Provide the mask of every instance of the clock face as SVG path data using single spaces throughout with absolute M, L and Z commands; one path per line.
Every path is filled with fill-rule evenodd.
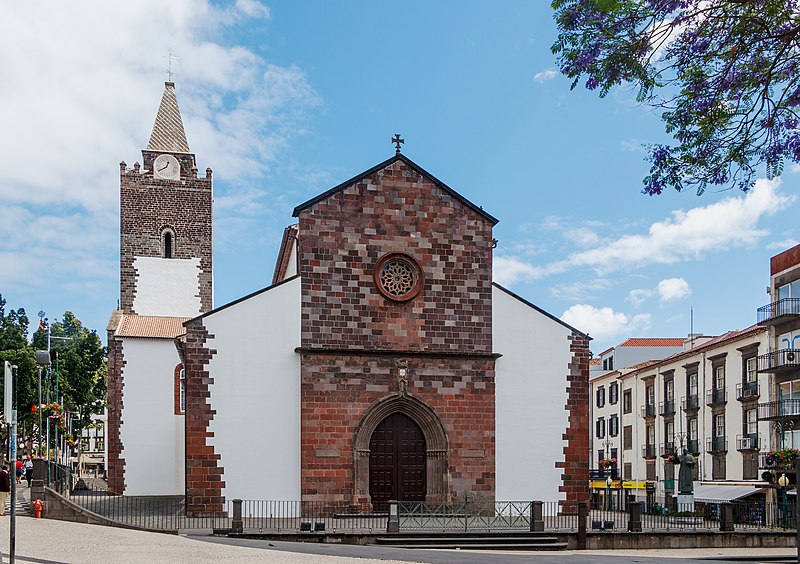
M 154 161 L 154 175 L 156 178 L 173 180 L 180 178 L 180 165 L 176 157 L 168 154 L 164 154 L 158 156 Z

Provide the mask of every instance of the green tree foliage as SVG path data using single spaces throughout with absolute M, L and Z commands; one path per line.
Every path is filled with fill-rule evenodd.
M 764 173 L 770 178 L 780 175 L 786 162 L 800 162 L 800 134 L 798 116 L 800 101 L 800 0 L 552 0 L 560 35 L 552 47 L 563 74 L 573 79 L 572 89 L 583 79 L 586 88 L 599 91 L 601 98 L 619 84 L 633 84 L 638 90 L 638 100 L 662 111 L 662 119 L 675 144 L 654 144 L 647 147 L 651 173 L 644 179 L 644 194 L 660 194 L 667 186 L 679 191 L 691 187 L 699 194 L 711 185 L 720 189 L 736 188 L 746 191 L 753 185 L 756 175 Z
M 50 327 L 51 366 L 42 370 L 42 402 L 61 402 L 62 397 L 65 409 L 72 413 L 73 434 L 78 436 L 81 430 L 92 424 L 91 415 L 105 405 L 107 372 L 104 348 L 96 332 L 86 329 L 72 312 L 66 311 L 60 321 L 53 322 Z M 31 443 L 38 417 L 30 409 L 38 403 L 38 374 L 34 350 L 46 350 L 48 346 L 46 325 L 42 323 L 33 335 L 32 342 L 28 343 L 28 328 L 29 320 L 23 308 L 6 310 L 6 302 L 0 294 L 0 362 L 7 360 L 18 367 L 17 380 L 17 404 L 18 420 L 22 442 Z M 0 395 L 4 385 L 0 377 Z

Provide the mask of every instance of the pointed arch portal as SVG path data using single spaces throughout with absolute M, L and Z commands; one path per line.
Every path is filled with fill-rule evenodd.
M 354 439 L 354 501 L 357 506 L 369 501 L 373 510 L 386 510 L 386 503 L 392 499 L 435 502 L 446 500 L 449 489 L 447 454 L 447 436 L 439 418 L 429 406 L 413 397 L 401 393 L 380 400 L 365 413 L 357 429 Z

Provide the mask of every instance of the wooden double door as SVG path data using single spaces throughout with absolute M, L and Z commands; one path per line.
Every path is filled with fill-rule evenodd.
M 388 416 L 377 426 L 370 440 L 369 475 L 369 489 L 374 511 L 386 511 L 389 500 L 406 501 L 424 501 L 426 490 L 426 442 L 420 427 L 408 416 L 399 412 Z

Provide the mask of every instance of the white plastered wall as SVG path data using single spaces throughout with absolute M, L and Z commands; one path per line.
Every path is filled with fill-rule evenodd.
M 208 429 L 214 434 L 210 441 L 220 458 L 225 486 L 222 493 L 228 499 L 300 500 L 300 360 L 294 349 L 300 345 L 300 279 L 297 278 L 207 316 L 203 321 L 210 335 L 215 335 L 205 345 L 216 352 L 207 366 L 214 383 L 210 387 L 210 402 L 215 414 Z
M 200 259 L 169 259 L 153 257 L 135 257 L 133 264 L 136 274 L 136 292 L 132 309 L 139 315 L 148 315 L 186 317 L 193 317 L 201 313 L 201 304 L 199 292 Z
M 496 360 L 496 499 L 510 501 L 536 500 L 551 501 L 566 498 L 559 490 L 562 470 L 555 467 L 555 462 L 564 460 L 563 448 L 567 443 L 561 438 L 568 425 L 568 414 L 566 410 L 568 365 L 571 359 L 569 329 L 503 291 L 493 286 L 493 350 L 504 355 Z
M 120 432 L 125 469 L 125 495 L 179 495 L 184 493 L 184 416 L 175 414 L 174 397 L 174 369 L 180 362 L 173 339 L 162 339 L 123 338 L 124 365 L 123 370 L 124 388 Z

